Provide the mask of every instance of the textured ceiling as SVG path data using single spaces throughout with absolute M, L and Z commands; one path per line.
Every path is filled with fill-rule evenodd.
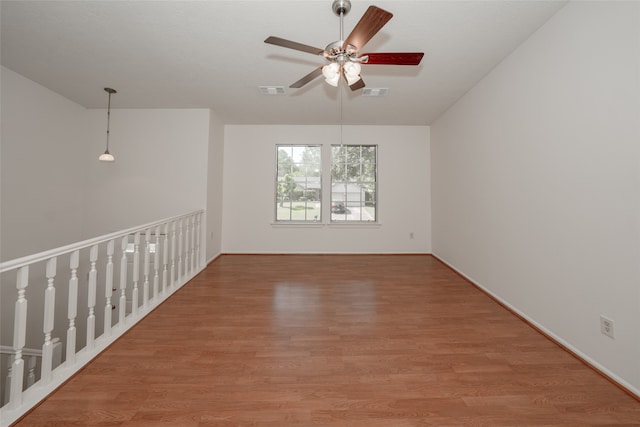
M 344 33 L 348 34 L 371 3 L 395 15 L 365 47 L 367 52 L 422 51 L 426 54 L 419 67 L 364 65 L 362 73 L 368 88 L 389 88 L 386 97 L 363 97 L 360 90 L 353 92 L 341 85 L 338 89 L 327 85 L 320 77 L 301 89 L 289 89 L 289 85 L 325 62 L 323 57 L 266 44 L 262 40 L 272 35 L 321 48 L 340 38 L 340 20 L 331 10 L 331 0 L 260 1 L 13 1 L 1 0 L 1 59 L 2 65 L 88 108 L 105 108 L 107 99 L 103 87 L 112 87 L 119 91 L 112 98 L 112 108 L 212 108 L 228 124 L 333 124 L 342 122 L 350 124 L 428 125 L 441 114 L 564 5 L 565 1 L 419 1 L 352 1 L 352 10 L 344 19 Z M 285 95 L 271 96 L 260 94 L 258 86 L 285 86 Z

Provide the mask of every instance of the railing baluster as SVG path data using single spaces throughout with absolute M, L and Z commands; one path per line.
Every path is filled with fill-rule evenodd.
M 89 311 L 87 319 L 87 334 L 86 345 L 88 349 L 93 349 L 95 341 L 95 324 L 96 320 L 95 313 L 96 298 L 97 274 L 96 264 L 98 256 L 98 245 L 93 245 L 90 250 L 90 265 L 87 302 Z
M 202 219 L 202 215 L 203 214 L 200 213 L 196 214 L 197 221 L 196 232 L 196 266 L 198 269 L 202 265 L 201 260 L 201 241 L 202 225 L 201 223 Z
M 41 379 L 45 385 L 50 382 L 52 370 L 53 344 L 51 334 L 53 330 L 54 326 L 55 300 L 55 294 L 54 279 L 56 274 L 57 258 L 53 257 L 48 260 L 46 266 L 47 287 L 45 291 L 44 323 L 43 330 L 45 335 L 42 350 Z
M 196 272 L 195 271 L 199 264 L 199 251 L 198 249 L 199 237 L 198 233 L 199 229 L 198 216 L 194 214 L 193 219 L 194 223 L 193 230 L 193 246 L 192 267 L 192 271 Z
M 170 270 L 171 277 L 169 282 L 170 288 L 173 288 L 176 281 L 176 252 L 177 240 L 176 242 L 177 236 L 176 227 L 177 221 L 173 220 L 171 226 L 171 231 L 172 235 L 171 238 L 171 272 Z
M 196 228 L 196 216 L 191 216 L 191 253 L 190 260 L 191 258 L 190 273 L 191 276 L 194 273 L 196 265 L 196 232 L 195 234 Z
M 159 295 L 159 262 L 160 240 L 160 226 L 155 228 L 154 255 L 154 268 L 153 291 L 153 300 L 157 302 Z
M 178 279 L 182 279 L 184 272 L 184 258 L 183 253 L 184 231 L 183 220 L 181 217 L 178 221 L 178 261 L 177 259 L 178 267 Z
M 166 292 L 168 284 L 168 271 L 169 249 L 169 224 L 164 224 L 164 234 L 162 256 L 163 254 L 163 263 L 162 284 L 162 288 L 163 294 Z
M 67 332 L 66 361 L 69 365 L 75 363 L 76 355 L 76 327 L 75 323 L 77 314 L 78 284 L 77 270 L 79 266 L 79 251 L 75 251 L 71 253 L 70 260 L 71 277 L 69 281 L 68 302 L 68 314 L 69 324 Z
M 139 252 L 140 236 L 140 232 L 136 232 L 134 236 L 134 242 L 133 265 L 133 280 L 132 303 L 132 313 L 134 316 L 137 315 L 138 309 L 138 299 L 139 265 Z
M 107 242 L 107 262 L 105 272 L 105 296 L 106 300 L 104 310 L 104 336 L 111 336 L 112 322 L 112 315 L 113 307 L 111 299 L 112 295 L 115 290 L 113 286 L 113 263 L 114 243 L 114 239 Z
M 144 276 L 143 289 L 143 307 L 146 308 L 148 304 L 149 298 L 149 283 L 150 261 L 150 229 L 146 229 L 145 234 L 144 259 L 144 267 L 143 271 Z
M 120 325 L 124 325 L 126 314 L 126 296 L 127 274 L 127 263 L 128 263 L 126 250 L 128 246 L 128 236 L 123 236 L 121 243 L 121 249 L 122 251 L 120 267 L 120 279 L 119 286 L 120 290 L 119 307 L 119 321 Z
M 191 258 L 191 250 L 190 252 L 191 244 L 191 232 L 190 234 L 191 226 L 191 218 L 187 216 L 184 220 L 185 237 L 184 248 L 185 257 L 184 255 L 184 274 L 185 278 L 190 272 Z
M 196 254 L 196 237 L 195 233 L 196 225 L 196 218 L 195 216 L 191 216 L 191 246 L 190 244 L 191 254 L 190 258 L 191 260 L 190 272 L 192 275 L 195 270 Z
M 29 266 L 24 266 L 19 269 L 17 273 L 16 287 L 18 291 L 18 298 L 15 304 L 15 313 L 13 339 L 13 345 L 15 353 L 12 369 L 10 397 L 10 408 L 17 408 L 22 402 L 22 394 L 24 371 L 24 361 L 22 357 L 22 352 L 25 345 L 27 312 L 27 300 L 25 296 L 28 284 Z
M 185 238 L 184 253 L 184 265 L 183 276 L 186 276 L 190 271 L 191 256 L 190 251 L 191 240 L 190 239 L 190 219 L 188 216 L 185 220 L 184 229 L 185 227 L 184 240 Z

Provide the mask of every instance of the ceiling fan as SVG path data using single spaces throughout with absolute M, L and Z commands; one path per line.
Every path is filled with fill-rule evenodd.
M 321 75 L 325 77 L 326 82 L 333 86 L 337 86 L 342 76 L 351 90 L 356 90 L 366 86 L 360 74 L 362 64 L 399 65 L 419 65 L 424 53 L 420 52 L 406 53 L 402 52 L 386 53 L 359 53 L 365 44 L 394 16 L 389 12 L 375 6 L 370 6 L 347 38 L 343 38 L 343 19 L 351 9 L 351 0 L 334 0 L 332 6 L 333 12 L 340 17 L 340 40 L 330 43 L 326 48 L 322 49 L 273 36 L 268 37 L 263 42 L 317 55 L 322 55 L 330 63 L 319 67 L 292 84 L 289 88 L 300 88 Z

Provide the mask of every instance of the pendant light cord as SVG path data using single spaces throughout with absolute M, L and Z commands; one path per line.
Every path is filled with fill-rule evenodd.
M 109 95 L 108 96 L 108 107 L 107 118 L 108 116 L 107 123 L 107 127 L 106 136 L 107 134 L 106 146 L 107 152 L 109 148 L 109 137 L 110 117 L 110 105 L 111 93 L 112 92 L 108 91 Z

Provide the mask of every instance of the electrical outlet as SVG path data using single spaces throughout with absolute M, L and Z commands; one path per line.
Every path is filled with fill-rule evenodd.
M 601 314 L 600 319 L 601 333 L 613 339 L 615 338 L 614 333 L 614 321 L 602 315 Z

